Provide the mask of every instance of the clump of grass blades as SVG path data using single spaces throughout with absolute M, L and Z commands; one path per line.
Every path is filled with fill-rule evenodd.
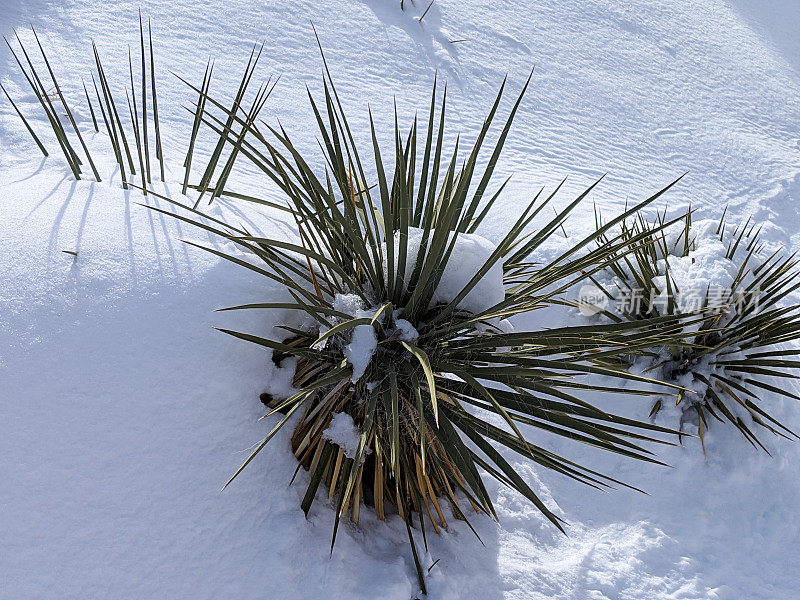
M 726 224 L 725 212 L 712 234 L 724 244 L 724 258 L 735 261 L 738 270 L 728 289 L 714 291 L 709 284 L 692 312 L 675 299 L 681 294 L 670 266 L 670 259 L 688 257 L 698 243 L 692 228 L 692 214 L 690 210 L 669 234 L 665 232 L 663 216 L 652 224 L 641 219 L 631 224 L 622 224 L 622 234 L 629 239 L 638 238 L 633 251 L 608 264 L 626 294 L 641 293 L 641 303 L 627 303 L 621 315 L 604 312 L 615 321 L 635 321 L 657 317 L 673 317 L 678 323 L 701 311 L 705 316 L 691 336 L 654 350 L 650 371 L 658 369 L 665 381 L 681 381 L 693 391 L 680 391 L 676 402 L 685 404 L 684 413 L 696 414 L 698 434 L 705 449 L 704 435 L 711 419 L 732 423 L 752 445 L 766 450 L 747 421 L 782 437 L 799 436 L 759 406 L 761 393 L 768 392 L 800 401 L 800 396 L 770 380 L 796 379 L 800 361 L 794 360 L 797 351 L 780 349 L 780 345 L 800 341 L 800 305 L 781 305 L 800 285 L 800 275 L 794 255 L 786 256 L 779 250 L 766 254 L 757 227 L 749 221 L 733 228 Z M 655 401 L 651 415 L 662 409 L 664 400 Z
M 60 117 L 52 96 L 59 101 L 89 163 L 96 181 L 101 181 L 98 171 L 78 127 L 39 38 L 35 31 L 31 29 L 53 86 L 54 93 L 49 93 L 27 49 L 15 31 L 15 36 L 20 50 L 25 59 L 26 67 L 20 57 L 6 37 L 4 39 L 16 62 L 43 110 L 75 179 L 81 179 L 82 168 L 83 162 L 74 148 Z M 47 156 L 46 150 L 23 116 L 26 127 L 45 156 Z
M 407 134 L 402 134 L 395 116 L 393 174 L 388 176 L 371 113 L 373 186 L 369 184 L 365 166 L 326 66 L 323 104 L 308 93 L 327 167 L 324 176 L 317 175 L 283 129 L 266 126 L 270 139 L 253 124 L 264 86 L 249 113 L 241 108 L 241 89 L 231 109 L 208 96 L 209 69 L 199 92 L 193 140 L 199 121 L 212 128 L 238 155 L 246 157 L 279 187 L 297 226 L 298 241 L 260 237 L 175 201 L 184 211 L 178 213 L 150 207 L 228 239 L 257 261 L 209 247 L 204 249 L 284 285 L 292 301 L 243 305 L 224 310 L 287 309 L 303 312 L 316 324 L 306 329 L 284 327 L 289 337 L 281 341 L 229 330 L 221 331 L 272 350 L 274 361 L 296 356 L 295 395 L 269 401 L 272 414 L 284 415 L 230 479 L 234 479 L 294 415 L 300 416 L 292 436 L 292 450 L 311 476 L 301 507 L 308 512 L 323 481 L 336 502 L 332 549 L 341 515 L 358 521 L 361 504 L 372 506 L 381 519 L 394 512 L 405 519 L 422 589 L 425 585 L 411 528 L 415 514 L 426 544 L 426 520 L 435 531 L 447 526 L 442 503 L 446 498 L 456 519 L 467 519 L 466 507 L 497 517 L 479 469 L 525 496 L 560 530 L 564 527 L 497 448 L 495 444 L 597 489 L 622 483 L 546 449 L 523 436 L 520 423 L 640 460 L 661 464 L 642 443 L 659 442 L 673 430 L 607 413 L 579 398 L 584 393 L 616 391 L 585 379 L 589 376 L 607 376 L 650 384 L 651 380 L 610 364 L 621 353 L 634 354 L 655 344 L 673 342 L 681 328 L 663 319 L 652 319 L 650 330 L 635 322 L 518 333 L 501 331 L 499 320 L 545 306 L 560 293 L 626 251 L 633 241 L 609 230 L 655 200 L 675 182 L 598 229 L 546 265 L 536 265 L 528 258 L 555 232 L 596 183 L 533 232 L 529 227 L 558 192 L 537 194 L 467 285 L 446 303 L 432 301 L 458 240 L 475 232 L 508 183 L 487 195 L 497 161 L 528 83 L 517 98 L 481 171 L 478 158 L 504 95 L 505 81 L 473 145 L 462 156 L 458 141 L 448 159 L 444 157 L 446 90 L 437 114 L 437 86 L 434 82 L 426 130 L 421 131 L 416 117 Z M 494 266 L 502 264 L 506 289 L 503 301 L 473 312 L 463 309 L 461 302 Z M 348 413 L 360 432 L 356 450 L 348 453 L 323 435 L 336 413 Z M 347 349 L 359 331 L 374 339 L 374 349 L 363 374 L 356 374 Z M 358 315 L 340 308 L 343 297 L 363 308 Z M 419 232 L 419 251 L 409 249 L 409 232 Z M 603 249 L 588 249 L 603 233 L 609 236 Z M 630 394 L 650 394 L 646 389 L 629 389 Z
M 60 102 L 66 116 L 97 181 L 102 181 L 98 171 L 37 33 L 31 29 L 53 86 L 52 92 L 48 92 L 31 56 L 19 36 L 15 34 L 20 53 L 4 38 L 20 70 L 36 97 L 55 135 L 56 139 L 75 178 L 81 179 L 83 162 L 75 150 L 54 102 Z M 155 153 L 160 165 L 161 180 L 164 180 L 164 162 L 158 110 L 152 30 L 148 19 L 148 42 L 146 46 L 141 11 L 139 17 L 139 31 L 141 66 L 141 113 L 137 108 L 135 87 L 133 81 L 133 62 L 129 52 L 129 64 L 131 83 L 131 95 L 128 100 L 131 121 L 141 165 L 142 189 L 151 182 L 148 134 L 147 101 L 148 91 L 146 50 L 149 50 L 150 93 L 155 137 Z M 96 46 L 91 43 L 100 87 L 92 74 L 93 84 L 101 115 L 121 173 L 123 189 L 128 189 L 125 158 L 127 158 L 128 174 L 135 175 L 136 171 L 125 131 Z M 47 150 L 6 90 L 2 89 L 33 139 L 44 155 L 48 156 Z M 95 132 L 99 132 L 98 120 L 86 84 L 81 82 Z

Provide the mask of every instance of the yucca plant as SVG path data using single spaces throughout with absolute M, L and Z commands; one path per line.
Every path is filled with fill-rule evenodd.
M 671 316 L 679 322 L 699 313 L 705 316 L 695 327 L 686 329 L 691 336 L 651 351 L 649 371 L 667 381 L 679 382 L 690 391 L 680 391 L 675 401 L 683 408 L 681 421 L 689 414 L 696 416 L 698 434 L 705 449 L 704 434 L 711 418 L 732 423 L 751 444 L 767 450 L 750 427 L 755 424 L 783 437 L 799 437 L 761 406 L 761 396 L 766 392 L 800 400 L 800 396 L 770 379 L 796 380 L 800 361 L 794 359 L 798 351 L 784 349 L 780 345 L 800 341 L 800 305 L 783 303 L 800 285 L 800 275 L 794 255 L 786 256 L 779 250 L 766 254 L 757 227 L 749 221 L 734 228 L 726 223 L 725 215 L 716 223 L 706 221 L 696 228 L 691 211 L 669 228 L 663 228 L 664 216 L 650 224 L 642 218 L 622 226 L 622 235 L 628 239 L 637 239 L 632 251 L 608 264 L 616 285 L 606 291 L 612 299 L 624 298 L 616 310 L 603 311 L 614 323 Z M 728 262 L 734 274 L 726 286 L 707 284 L 703 290 L 678 283 L 675 268 L 703 268 L 697 246 L 714 244 L 718 247 L 716 259 Z M 665 399 L 658 399 L 653 406 L 652 416 L 664 407 Z

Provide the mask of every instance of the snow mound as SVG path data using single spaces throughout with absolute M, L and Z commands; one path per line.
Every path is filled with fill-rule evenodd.
M 716 232 L 719 222 L 710 218 L 691 224 L 690 233 L 695 246 L 684 256 L 669 255 L 666 259 L 669 264 L 669 272 L 677 288 L 675 293 L 677 304 L 686 310 L 701 308 L 693 305 L 704 298 L 708 289 L 712 301 L 714 295 L 730 288 L 745 256 L 738 252 L 732 259 L 726 257 L 728 244 L 722 241 Z M 662 280 L 662 292 L 666 290 L 666 281 Z
M 322 433 L 322 438 L 330 441 L 341 448 L 347 458 L 354 459 L 357 453 L 360 440 L 361 433 L 350 415 L 346 413 L 335 413 L 329 425 Z
M 455 233 L 456 237 L 452 252 L 447 265 L 431 301 L 430 306 L 449 303 L 457 297 L 486 262 L 495 250 L 497 245 L 477 234 Z M 502 261 L 497 261 L 463 299 L 458 304 L 458 308 L 477 314 L 493 306 L 503 300 L 504 294 Z M 423 236 L 423 230 L 419 228 L 409 228 L 407 246 L 407 265 L 405 281 L 406 286 L 418 256 Z M 396 251 L 399 247 L 400 232 L 395 232 L 394 243 Z M 452 234 L 448 241 L 452 242 Z
M 398 309 L 393 312 L 393 322 L 394 328 L 390 335 L 402 341 L 414 342 L 418 339 L 419 333 L 415 327 L 408 321 L 399 317 L 402 312 L 402 309 Z
M 377 348 L 377 335 L 374 327 L 370 324 L 357 325 L 353 330 L 350 343 L 344 348 L 345 356 L 354 369 L 350 380 L 357 382 L 364 374 Z M 362 299 L 354 294 L 336 294 L 333 304 L 333 309 L 348 314 L 355 318 L 372 318 L 378 308 L 366 309 Z

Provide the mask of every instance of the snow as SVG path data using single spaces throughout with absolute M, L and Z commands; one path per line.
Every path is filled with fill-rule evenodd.
M 448 245 L 453 244 L 451 255 L 431 300 L 430 306 L 449 303 L 457 297 L 484 265 L 496 249 L 495 244 L 478 234 L 455 233 L 455 243 L 452 233 L 448 239 Z M 502 260 L 497 260 L 458 304 L 459 308 L 474 314 L 478 314 L 502 301 L 504 296 Z M 410 227 L 408 232 L 407 247 L 407 266 L 415 264 L 423 239 L 423 229 Z M 395 252 L 399 249 L 399 231 L 395 235 Z M 410 277 L 412 268 L 408 266 L 406 273 L 406 278 Z
M 350 379 L 356 383 L 365 373 L 377 348 L 377 332 L 372 324 L 362 324 L 353 328 L 350 341 L 344 349 L 346 359 L 352 365 L 353 371 Z M 355 294 L 336 294 L 333 304 L 334 310 L 347 314 L 354 318 L 372 318 L 380 307 L 366 309 L 363 300 Z M 320 335 L 324 335 L 324 329 L 320 330 Z M 326 343 L 328 338 L 320 343 Z
M 286 357 L 279 366 L 271 362 L 267 364 L 267 368 L 265 374 L 265 392 L 277 399 L 286 399 L 298 392 L 300 390 L 294 387 L 293 381 L 296 370 L 297 361 L 297 357 Z M 270 332 L 274 335 L 277 331 Z
M 364 312 L 365 306 L 363 300 L 356 294 L 341 294 L 337 293 L 334 298 L 332 305 L 333 309 L 351 316 L 357 319 L 357 315 Z
M 317 501 L 306 520 L 299 506 L 308 476 L 303 470 L 289 487 L 296 465 L 285 429 L 222 494 L 218 490 L 274 423 L 257 397 L 268 386 L 291 383 L 291 371 L 277 371 L 264 350 L 213 331 L 212 325 L 267 335 L 290 317 L 279 311 L 213 312 L 224 306 L 284 299 L 281 290 L 261 277 L 178 242 L 182 239 L 229 248 L 201 232 L 135 204 L 157 200 L 122 190 L 103 134 L 86 134 L 105 181 L 73 182 L 5 45 L 0 50 L 0 78 L 52 153 L 43 161 L 11 107 L 0 98 L 0 384 L 0 598 L 387 598 L 405 600 L 419 595 L 403 522 L 381 522 L 364 509 L 359 527 L 343 522 L 332 557 L 329 552 L 333 510 Z M 448 85 L 452 131 L 473 140 L 505 72 L 514 91 L 536 64 L 534 77 L 498 167 L 498 177 L 516 174 L 480 235 L 496 242 L 535 190 L 570 175 L 560 202 L 604 172 L 610 173 L 591 199 L 608 215 L 689 170 L 668 200 L 673 208 L 691 204 L 703 217 L 715 218 L 727 204 L 731 221 L 753 214 L 770 242 L 800 251 L 800 44 L 797 37 L 800 5 L 792 0 L 643 1 L 571 0 L 552 2 L 437 0 L 421 23 L 417 22 L 428 3 L 392 0 L 262 3 L 254 0 L 24 1 L 0 2 L 0 29 L 7 35 L 33 21 L 58 73 L 88 76 L 93 37 L 118 92 L 127 74 L 127 44 L 137 44 L 137 8 L 153 18 L 168 185 L 153 184 L 157 191 L 179 197 L 180 166 L 190 126 L 181 106 L 193 100 L 168 69 L 199 82 L 207 55 L 217 59 L 213 92 L 234 90 L 253 41 L 267 39 L 257 77 L 284 75 L 265 109 L 265 120 L 283 123 L 302 151 L 318 157 L 304 84 L 319 92 L 320 62 L 308 20 L 317 26 L 356 137 L 370 147 L 366 104 L 370 103 L 383 148 L 391 148 L 392 96 L 404 123 L 426 107 L 435 70 Z M 519 496 L 489 482 L 500 521 L 472 518 L 485 547 L 457 520 L 442 537 L 429 535 L 424 569 L 439 559 L 428 575 L 429 598 L 768 599 L 796 597 L 799 582 L 800 446 L 767 438 L 772 457 L 752 449 L 732 427 L 712 427 L 702 455 L 697 439 L 657 450 L 673 468 L 655 468 L 554 439 L 554 449 L 647 490 L 648 496 L 620 489 L 604 495 L 507 456 L 551 509 L 568 521 L 569 538 L 559 534 Z M 235 223 L 291 237 L 295 227 L 278 213 L 260 213 L 239 203 L 219 202 L 217 210 Z M 237 192 L 275 193 L 265 179 L 242 165 L 232 176 Z M 644 419 L 650 406 L 620 391 L 602 402 Z M 514 321 L 516 330 L 570 321 L 564 310 Z M 795 403 L 765 396 L 777 417 L 796 423 L 799 416 Z M 569 235 L 585 233 L 594 220 L 590 206 L 565 225 Z M 66 94 L 77 106 L 83 131 L 90 126 L 81 94 L 68 82 Z M 207 136 L 198 148 L 198 161 L 212 150 Z M 541 257 L 557 255 L 559 239 Z
M 357 453 L 360 442 L 360 430 L 355 425 L 351 416 L 346 413 L 335 413 L 329 425 L 322 433 L 322 438 L 329 440 L 340 448 L 348 458 L 354 459 Z
M 671 255 L 666 259 L 669 263 L 669 271 L 678 290 L 676 300 L 682 309 L 691 310 L 694 303 L 699 308 L 695 299 L 704 299 L 708 289 L 711 302 L 713 303 L 717 292 L 730 289 L 747 253 L 743 245 L 732 259 L 727 258 L 728 236 L 723 242 L 716 233 L 719 221 L 707 219 L 692 224 L 690 230 L 690 242 L 694 239 L 694 248 L 685 256 Z M 754 262 L 747 265 L 751 270 L 758 264 Z
M 345 355 L 348 361 L 353 367 L 353 372 L 351 378 L 352 382 L 357 382 L 364 374 L 377 348 L 377 336 L 374 327 L 368 324 L 356 326 L 353 330 L 351 342 L 347 346 L 345 350 Z
M 397 316 L 402 312 L 402 309 L 398 309 L 394 311 L 393 317 L 394 331 L 391 331 L 389 337 L 396 337 L 402 341 L 414 342 L 419 338 L 419 333 L 413 325 L 408 321 Z

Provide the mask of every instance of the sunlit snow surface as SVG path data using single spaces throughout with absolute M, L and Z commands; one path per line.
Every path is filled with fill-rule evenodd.
M 170 70 L 199 83 L 208 55 L 217 58 L 212 92 L 230 97 L 254 42 L 267 40 L 257 77 L 283 76 L 264 112 L 268 123 L 280 122 L 321 170 L 304 85 L 319 93 L 321 64 L 309 20 L 316 24 L 356 136 L 369 149 L 368 103 L 387 152 L 392 146 L 393 96 L 403 123 L 426 110 L 435 71 L 447 83 L 452 132 L 472 141 L 506 72 L 512 95 L 537 66 L 497 174 L 515 176 L 481 234 L 495 243 L 537 189 L 569 176 L 560 205 L 604 172 L 609 174 L 591 198 L 607 216 L 689 171 L 668 199 L 674 213 L 690 202 L 700 217 L 716 217 L 727 203 L 733 220 L 753 214 L 770 241 L 800 251 L 800 6 L 792 0 L 491 2 L 437 0 L 420 25 L 417 18 L 429 3 L 393 0 L 303 2 L 152 0 L 133 2 L 6 0 L 0 2 L 0 29 L 32 43 L 28 22 L 37 27 L 99 165 L 104 182 L 73 181 L 7 48 L 0 49 L 0 78 L 52 152 L 44 161 L 4 97 L 0 104 L 0 598 L 24 598 L 412 598 L 419 592 L 402 521 L 381 522 L 364 510 L 360 526 L 342 525 L 330 557 L 331 508 L 316 501 L 307 521 L 299 507 L 307 474 L 287 486 L 296 466 L 285 431 L 221 494 L 220 487 L 273 424 L 258 397 L 273 375 L 284 388 L 289 383 L 260 349 L 213 331 L 212 325 L 270 335 L 280 313 L 214 313 L 214 308 L 283 298 L 267 280 L 181 243 L 181 238 L 229 249 L 204 233 L 139 206 L 157 200 L 121 190 L 107 138 L 92 132 L 79 81 L 89 77 L 93 38 L 118 95 L 127 78 L 127 46 L 138 44 L 137 9 L 153 19 L 168 186 L 154 182 L 154 189 L 178 198 L 190 118 L 182 107 L 195 98 Z M 649 492 L 596 492 L 510 457 L 540 496 L 570 524 L 564 538 L 517 494 L 491 484 L 501 524 L 476 516 L 472 521 L 484 544 L 451 517 L 449 533 L 430 537 L 424 568 L 437 561 L 428 578 L 430 598 L 645 598 L 768 599 L 796 597 L 800 556 L 800 450 L 797 444 L 766 438 L 773 457 L 754 451 L 732 428 L 711 425 L 704 457 L 695 439 L 658 453 L 675 468 L 660 468 L 608 456 L 564 440 L 551 442 L 557 450 Z M 291 236 L 295 228 L 276 214 L 225 202 L 211 210 L 251 230 Z M 264 178 L 243 167 L 230 181 L 236 191 L 274 195 Z M 645 418 L 650 404 L 623 394 L 600 403 Z M 567 227 L 568 236 L 584 235 L 594 223 L 589 204 Z M 800 418 L 796 405 L 764 398 L 790 425 Z M 556 311 L 514 326 L 555 326 L 568 317 Z M 205 136 L 197 157 L 200 165 L 212 142 Z M 541 258 L 563 249 L 555 238 Z

